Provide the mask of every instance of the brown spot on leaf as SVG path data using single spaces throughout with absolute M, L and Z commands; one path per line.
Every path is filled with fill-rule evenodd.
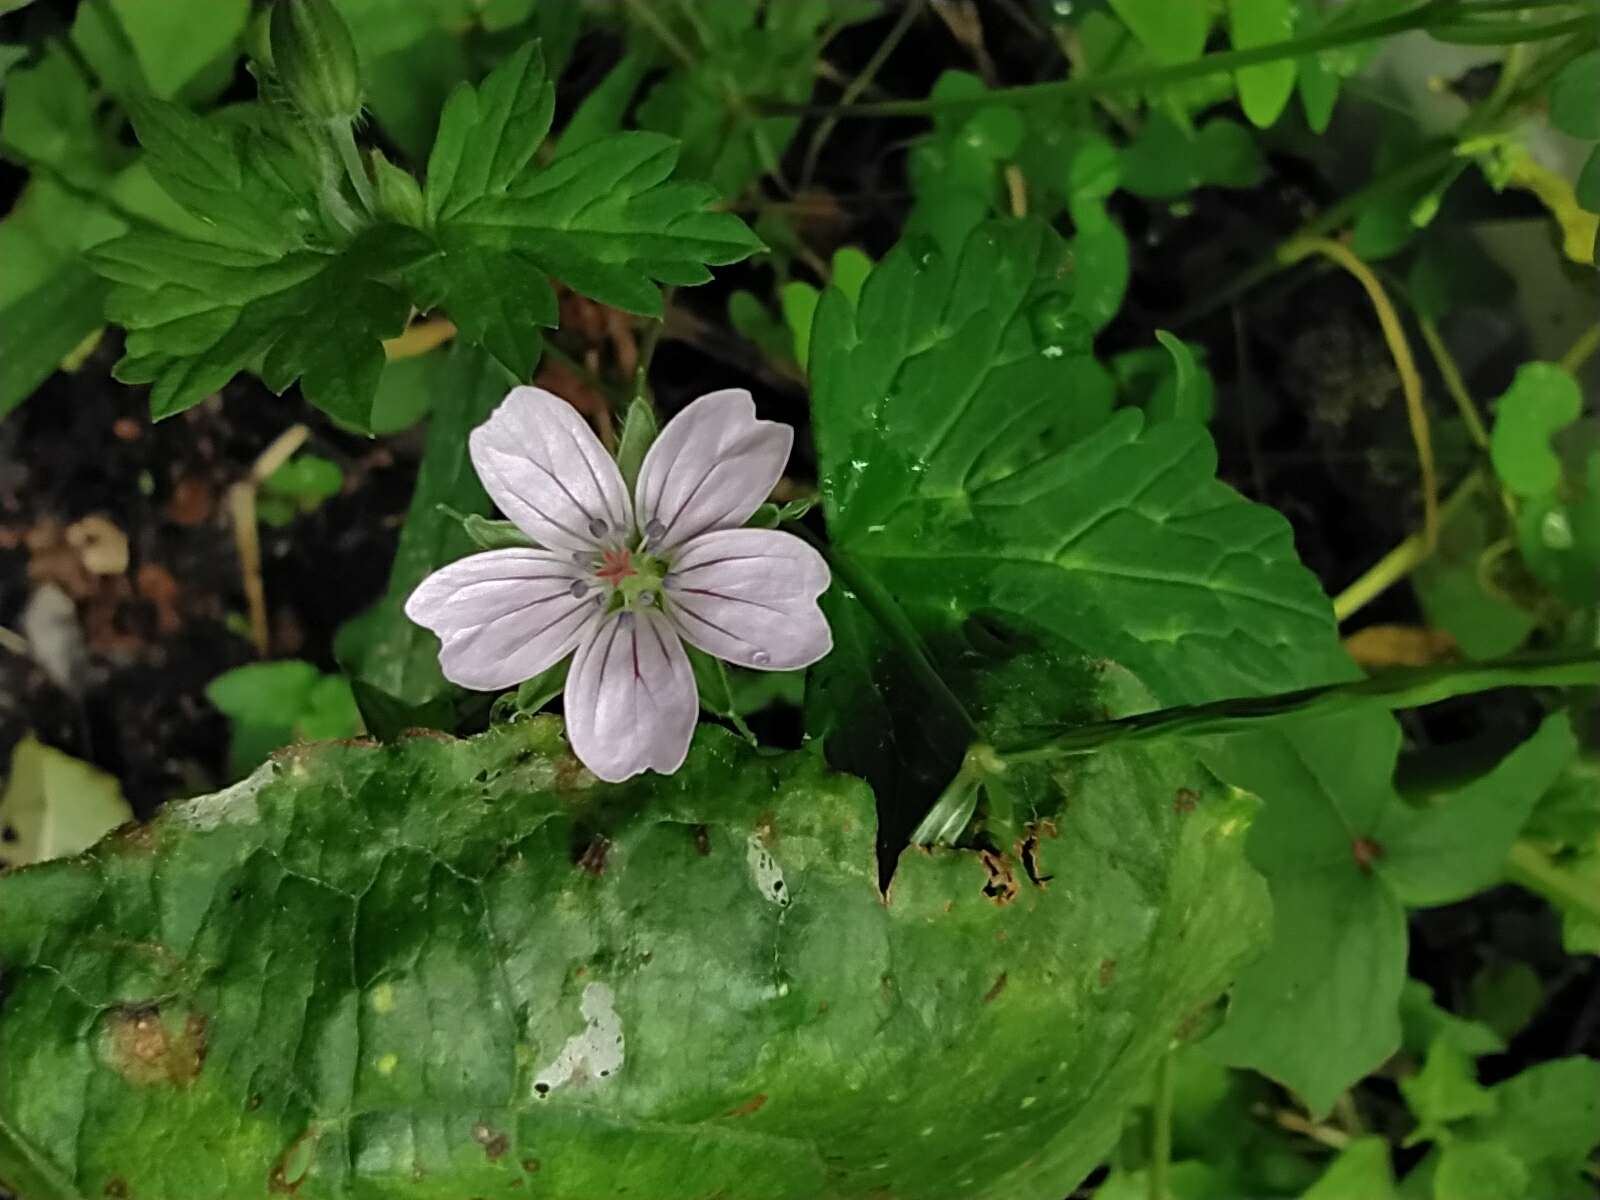
M 522 1159 L 522 1167 L 524 1171 L 531 1174 L 540 1172 L 541 1166 L 540 1160 L 535 1158 Z
M 984 895 L 997 905 L 1007 905 L 1016 898 L 1019 888 L 1014 876 L 1009 856 L 984 850 L 980 852 L 980 860 L 987 874 L 987 878 L 982 889 Z
M 612 842 L 602 835 L 594 835 L 577 861 L 577 865 L 591 876 L 599 877 L 604 873 L 608 855 Z
M 761 813 L 755 826 L 753 832 L 760 841 L 763 847 L 770 851 L 776 849 L 780 840 L 775 821 L 775 815 L 768 810 Z
M 207 1042 L 207 1018 L 197 1013 L 188 1014 L 180 1024 L 155 1005 L 114 1009 L 107 1015 L 101 1038 L 101 1055 L 104 1062 L 131 1084 L 142 1087 L 163 1086 L 185 1089 L 192 1085 L 204 1065 Z
M 1176 790 L 1173 805 L 1174 811 L 1180 814 L 1187 814 L 1195 809 L 1199 801 L 1199 795 L 1195 790 L 1185 787 Z
M 1371 874 L 1375 863 L 1385 855 L 1385 849 L 1380 843 L 1368 837 L 1362 836 L 1353 839 L 1351 846 L 1352 856 L 1358 868 L 1365 874 Z
M 1044 873 L 1040 851 L 1041 839 L 1045 837 L 1053 838 L 1057 837 L 1057 827 L 1053 821 L 1044 820 L 1027 825 L 1024 839 L 1017 844 L 1018 856 L 1030 881 L 1040 888 L 1045 887 L 1054 876 Z
M 494 1161 L 504 1156 L 509 1147 L 509 1139 L 505 1134 L 494 1130 L 484 1122 L 478 1122 L 473 1126 L 472 1133 L 474 1140 L 483 1147 L 486 1158 L 490 1161 Z
M 1114 982 L 1116 971 L 1116 963 L 1114 959 L 1107 958 L 1101 961 L 1098 971 L 1098 981 L 1101 988 L 1109 987 Z
M 106 1184 L 102 1193 L 113 1200 L 125 1200 L 129 1195 L 127 1182 L 119 1177 L 113 1177 Z
M 745 1102 L 727 1111 L 724 1115 L 728 1117 L 741 1117 L 753 1114 L 758 1111 L 766 1104 L 768 1097 L 765 1093 L 758 1093 Z
M 1008 976 L 1006 972 L 1001 971 L 982 999 L 984 1004 L 992 1003 L 1001 993 L 1007 984 Z
M 703 857 L 711 855 L 711 847 L 708 828 L 705 824 L 699 824 L 694 827 L 693 835 L 695 847 L 698 854 Z
M 295 1194 L 309 1175 L 315 1148 L 320 1132 L 316 1125 L 308 1128 L 289 1145 L 269 1173 L 268 1180 L 269 1191 L 275 1194 Z

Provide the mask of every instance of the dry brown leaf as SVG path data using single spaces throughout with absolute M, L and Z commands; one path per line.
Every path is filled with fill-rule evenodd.
M 93 575 L 112 576 L 124 574 L 129 566 L 129 549 L 127 535 L 104 514 L 92 514 L 65 529 L 64 539 L 78 555 L 84 567 Z
M 1394 624 L 1368 626 L 1344 639 L 1344 647 L 1357 664 L 1368 670 L 1406 666 L 1424 666 L 1450 660 L 1456 656 L 1456 643 L 1448 633 L 1423 627 Z

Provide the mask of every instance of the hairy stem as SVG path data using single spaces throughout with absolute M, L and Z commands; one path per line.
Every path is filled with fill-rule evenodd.
M 1148 1175 L 1148 1200 L 1171 1200 L 1168 1177 L 1172 1148 L 1172 1121 L 1176 1082 L 1175 1057 L 1170 1047 L 1162 1056 L 1157 1071 L 1151 1117 L 1151 1139 Z
M 370 178 L 354 138 L 351 124 L 346 121 L 337 121 L 329 124 L 329 133 L 347 174 L 368 217 L 377 215 L 378 209 Z
M 1000 104 L 1022 105 L 1048 103 L 1130 91 L 1150 91 L 1197 78 L 1378 39 L 1415 29 L 1437 26 L 1489 9 L 1461 0 L 1434 1 L 1376 20 L 1327 28 L 1316 33 L 1251 48 L 1207 55 L 1187 63 L 1125 69 L 1095 76 L 993 89 L 975 97 L 949 97 L 873 102 L 850 106 L 794 104 L 776 101 L 757 102 L 764 111 L 779 115 L 836 115 L 842 117 L 914 116 Z M 1538 27 L 1516 26 L 1499 39 L 1512 42 L 1542 40 L 1588 29 L 1593 17 L 1579 17 Z
M 1262 697 L 1252 697 L 1161 710 L 1059 732 L 1032 743 L 1000 750 L 1000 758 L 1011 764 L 1093 753 L 1111 745 L 1183 737 L 1216 736 L 1258 731 L 1266 722 L 1311 719 L 1343 712 L 1368 703 L 1392 710 L 1422 706 L 1454 697 L 1502 687 L 1600 685 L 1600 653 L 1592 653 L 1526 656 L 1491 662 L 1391 671 L 1371 679 Z

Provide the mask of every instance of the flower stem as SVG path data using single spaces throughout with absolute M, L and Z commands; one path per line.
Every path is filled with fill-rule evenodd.
M 993 89 L 976 96 L 883 101 L 849 105 L 811 105 L 772 101 L 757 102 L 763 111 L 776 115 L 859 117 L 921 116 L 936 112 L 1002 105 L 1041 104 L 1130 91 L 1148 91 L 1197 78 L 1378 39 L 1410 30 L 1442 25 L 1452 20 L 1492 9 L 1458 0 L 1432 0 L 1404 12 L 1370 21 L 1325 29 L 1319 32 L 1256 47 L 1207 55 L 1186 63 L 1125 69 L 1087 77 Z M 1588 29 L 1593 18 L 1579 17 L 1541 26 L 1512 28 L 1496 40 L 1513 41 L 1541 40 Z M 1537 1 L 1517 8 L 1540 7 Z
M 1519 656 L 1491 662 L 1391 671 L 1370 679 L 1261 697 L 1252 697 L 1166 709 L 1070 729 L 1026 745 L 1000 749 L 1000 757 L 1009 764 L 1044 761 L 1060 757 L 1091 754 L 1113 744 L 1152 741 L 1178 737 L 1216 736 L 1258 731 L 1265 723 L 1281 720 L 1302 720 L 1337 714 L 1368 703 L 1391 710 L 1424 706 L 1454 697 L 1502 687 L 1585 686 L 1600 684 L 1600 653 Z
M 1285 262 L 1291 263 L 1316 252 L 1340 266 L 1360 283 L 1371 301 L 1400 379 L 1411 432 L 1419 461 L 1424 503 L 1424 529 L 1427 550 L 1431 552 L 1437 543 L 1439 520 L 1436 471 L 1430 429 L 1423 400 L 1421 379 L 1400 319 L 1382 284 L 1370 267 L 1344 244 L 1327 238 L 1305 238 L 1284 247 Z
M 792 521 L 784 527 L 804 539 L 823 554 L 835 576 L 854 592 L 878 625 L 901 650 L 908 665 L 930 695 L 960 726 L 969 743 L 980 740 L 976 723 L 932 664 L 916 630 L 895 601 L 869 572 L 861 570 L 854 561 L 831 546 L 823 543 L 801 524 Z
M 1342 623 L 1372 600 L 1405 577 L 1432 554 L 1424 533 L 1414 533 L 1400 543 L 1334 598 L 1333 605 L 1336 621 Z M 1472 472 L 1439 508 L 1441 525 L 1482 488 L 1485 480 L 1480 472 Z
M 1600 888 L 1554 863 L 1548 854 L 1527 840 L 1520 840 L 1513 844 L 1505 868 L 1506 879 L 1540 896 L 1556 907 L 1578 912 L 1591 922 L 1600 924 Z
M 1172 1120 L 1175 1095 L 1176 1076 L 1174 1052 L 1169 1048 L 1162 1055 L 1157 1071 L 1151 1117 L 1151 1134 L 1150 1157 L 1147 1180 L 1149 1200 L 1171 1200 L 1168 1177 L 1172 1148 Z
M 1455 403 L 1471 438 L 1482 449 L 1488 449 L 1490 442 L 1489 434 L 1476 405 L 1466 387 L 1462 374 L 1433 320 L 1418 313 L 1418 325 L 1448 391 Z
M 341 120 L 329 124 L 329 133 L 347 174 L 367 215 L 375 216 L 378 210 L 371 182 L 354 139 L 351 123 Z

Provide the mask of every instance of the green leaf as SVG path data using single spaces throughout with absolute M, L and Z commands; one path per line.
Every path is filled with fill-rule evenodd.
M 988 224 L 975 234 L 958 264 L 902 244 L 873 271 L 855 308 L 836 290 L 823 296 L 813 337 L 826 351 L 812 364 L 816 432 L 829 530 L 837 547 L 903 597 L 953 595 L 974 606 L 988 605 L 998 572 L 1007 608 L 1132 671 L 1167 704 L 1280 690 L 1288 675 L 1326 678 L 1341 671 L 1326 598 L 1294 557 L 1288 527 L 1275 512 L 1245 502 L 1214 478 L 1214 452 L 1205 431 L 1178 422 L 1144 432 L 1134 411 L 1077 426 L 1073 360 L 1035 332 L 1033 315 L 1053 305 L 1066 247 L 1037 222 Z
M 1596 146 L 1592 150 L 1580 172 L 1575 188 L 1575 196 L 1580 207 L 1592 213 L 1600 213 L 1600 146 Z
M 307 208 L 306 195 L 314 190 L 309 176 L 287 148 L 274 144 L 268 128 L 245 121 L 207 120 L 176 104 L 147 99 L 133 103 L 130 113 L 151 174 L 165 191 L 209 228 L 210 239 L 265 256 L 279 256 L 308 244 L 319 231 Z
M 697 689 L 700 706 L 705 711 L 730 722 L 738 734 L 753 746 L 757 745 L 757 739 L 744 720 L 736 704 L 726 665 L 722 661 L 691 646 L 686 646 Z
M 1246 115 L 1257 128 L 1266 128 L 1275 123 L 1294 91 L 1297 63 L 1292 57 L 1241 68 L 1236 73 L 1240 101 Z M 1294 34 L 1299 5 L 1293 0 L 1230 0 L 1229 9 L 1231 43 L 1235 50 L 1246 50 L 1287 40 Z
M 1154 112 L 1122 156 L 1123 184 L 1134 194 L 1155 199 L 1174 199 L 1202 186 L 1245 188 L 1256 186 L 1264 174 L 1264 163 L 1254 136 L 1247 128 L 1225 118 L 1213 118 L 1191 132 L 1185 130 L 1164 113 Z
M 1411 582 L 1429 626 L 1449 633 L 1463 654 L 1472 659 L 1491 659 L 1505 655 L 1523 644 L 1536 623 L 1534 616 L 1503 591 L 1487 591 L 1482 566 L 1496 541 L 1505 516 L 1497 497 L 1482 496 L 1468 502 L 1444 520 L 1436 553 L 1412 572 Z
M 1211 415 L 1211 390 L 1202 384 L 1202 373 L 1189 346 L 1170 332 L 1157 329 L 1155 337 L 1171 356 L 1175 373 L 1173 415 L 1178 418 L 1205 422 Z
M 617 450 L 616 461 L 631 495 L 645 457 L 660 429 L 653 404 L 641 394 L 632 400 L 625 415 Z
M 1493 1088 L 1497 1107 L 1495 1115 L 1478 1122 L 1477 1135 L 1501 1143 L 1532 1169 L 1534 1185 L 1529 1192 L 1541 1200 L 1585 1196 L 1587 1184 L 1581 1179 L 1586 1157 L 1600 1144 L 1600 1061 L 1576 1057 L 1541 1062 Z
M 599 83 L 585 96 L 564 127 L 556 147 L 556 156 L 567 154 L 620 131 L 637 89 L 654 65 L 654 56 L 631 47 Z
M 313 454 L 299 454 L 281 466 L 262 483 L 265 492 L 294 500 L 303 510 L 310 511 L 342 490 L 344 479 L 343 473 L 337 464 L 326 458 Z
M 510 55 L 476 88 L 462 84 L 447 101 L 429 163 L 424 198 L 439 254 L 411 273 L 423 305 L 443 307 L 471 339 L 487 347 L 517 378 L 529 378 L 540 349 L 538 326 L 556 324 L 556 303 L 549 276 L 602 303 L 643 315 L 660 316 L 660 295 L 653 280 L 679 285 L 699 284 L 711 277 L 706 265 L 738 261 L 761 247 L 742 221 L 731 214 L 704 211 L 714 193 L 698 185 L 667 181 L 678 156 L 674 143 L 651 133 L 622 133 L 592 142 L 537 169 L 531 164 L 553 114 L 554 92 L 535 42 Z
M 358 431 L 370 428 L 373 399 L 384 364 L 382 340 L 402 332 L 410 314 L 409 298 L 380 279 L 397 273 L 431 252 L 422 234 L 397 226 L 378 226 L 365 233 L 340 254 L 299 251 L 278 259 L 158 234 L 132 233 L 96 248 L 90 259 L 97 270 L 117 283 L 107 302 L 107 316 L 128 328 L 125 356 L 114 372 L 123 383 L 152 383 L 151 409 L 157 419 L 183 411 L 211 395 L 242 370 L 255 369 L 269 388 L 280 394 L 299 378 L 308 400 Z
M 355 646 L 342 635 L 337 657 L 357 683 L 356 693 L 367 712 L 372 692 L 380 693 L 390 701 L 378 723 L 387 731 L 438 719 L 458 691 L 445 681 L 438 664 L 438 638 L 406 617 L 402 606 L 416 586 L 434 570 L 477 549 L 459 519 L 459 514 L 487 515 L 491 506 L 465 451 L 470 430 L 483 422 L 504 396 L 509 381 L 488 356 L 459 343 L 446 354 L 426 356 L 431 390 L 436 398 L 423 458 L 384 597 L 366 618 Z M 401 714 L 404 708 L 417 710 L 409 720 Z
M 1396 1200 L 1388 1145 L 1382 1137 L 1359 1137 L 1347 1144 L 1314 1185 L 1302 1195 L 1301 1200 Z
M 168 0 L 154 5 L 145 0 L 96 0 L 87 8 L 104 4 L 121 28 L 151 94 L 164 100 L 174 97 L 199 74 L 232 49 L 245 28 L 250 12 L 249 0 Z
M 1403 904 L 1440 904 L 1497 881 L 1511 843 L 1531 808 L 1571 755 L 1572 732 L 1560 713 L 1486 775 L 1473 781 L 1432 812 L 1411 810 L 1398 798 L 1392 779 L 1400 744 L 1399 727 L 1387 714 L 1357 710 L 1262 736 L 1244 735 L 1216 741 L 1205 760 L 1225 778 L 1267 800 L 1249 839 L 1250 858 L 1268 879 L 1276 911 L 1273 944 L 1240 974 L 1224 1025 L 1203 1045 L 1223 1062 L 1258 1069 L 1297 1091 L 1314 1113 L 1326 1113 L 1342 1090 L 1386 1060 L 1400 1044 L 1400 1003 L 1405 974 L 1406 935 Z M 1293 1021 L 1284 1020 L 1285 1005 L 1292 1005 Z
M 248 724 L 292 726 L 306 709 L 311 692 L 321 675 L 313 664 L 298 660 L 282 660 L 248 665 L 227 672 L 213 680 L 206 688 L 207 699 L 217 708 L 235 721 Z
M 1434 1178 L 1434 1197 L 1438 1200 L 1517 1200 L 1528 1195 L 1529 1172 L 1523 1162 L 1505 1147 L 1493 1142 L 1474 1143 L 1460 1142 L 1447 1145 L 1442 1149 Z
M 115 165 L 112 149 L 96 125 L 96 100 L 81 70 L 61 47 L 53 44 L 34 66 L 14 68 L 6 78 L 4 108 L 0 112 L 0 141 L 51 167 L 73 183 L 96 190 L 105 183 Z
M 1191 61 L 1199 57 L 1202 52 L 1211 21 L 1210 5 L 1198 3 L 1173 3 L 1169 0 L 1110 0 L 1110 7 L 1140 41 L 1161 63 L 1174 64 Z
M 1497 1032 L 1504 1041 L 1513 1038 L 1529 1024 L 1543 1006 L 1545 997 L 1544 988 L 1539 976 L 1527 963 L 1519 961 L 1496 961 L 1484 965 L 1473 977 L 1470 985 L 1467 1012 Z
M 30 734 L 18 741 L 13 748 L 4 793 L 0 797 L 0 827 L 7 835 L 0 843 L 0 870 L 79 854 L 133 816 L 115 777 L 39 741 Z
M 1480 1022 L 1460 1017 L 1440 1007 L 1434 1002 L 1431 989 L 1419 980 L 1407 979 L 1403 986 L 1400 1005 L 1403 1049 L 1420 1057 L 1441 1038 L 1469 1056 L 1477 1057 L 1502 1051 L 1505 1047 L 1504 1040 L 1490 1027 Z
M 1493 428 L 1491 434 L 1491 455 L 1495 470 L 1506 487 L 1521 497 L 1538 497 L 1552 492 L 1562 478 L 1561 463 L 1550 444 L 1550 437 L 1576 419 L 1583 405 L 1578 384 L 1569 372 L 1554 364 L 1535 362 L 1520 366 L 1510 388 L 1495 402 Z
M 0 876 L 0 966 L 8 983 L 0 1017 L 0 1176 L 32 1200 L 101 1196 L 114 1177 L 131 1196 L 216 1200 L 291 1188 L 304 1200 L 502 1195 L 518 1183 L 553 1200 L 628 1193 L 665 1200 L 733 1193 L 782 1200 L 881 1196 L 883 1186 L 940 1200 L 1069 1192 L 1104 1155 L 1178 1025 L 1215 995 L 1266 919 L 1259 888 L 1241 859 L 1242 824 L 1222 789 L 1198 776 L 1194 811 L 1128 807 L 1184 760 L 1109 752 L 1074 775 L 1059 832 L 1039 853 L 1068 886 L 1037 887 L 997 904 L 984 860 L 970 851 L 906 854 L 887 902 L 878 889 L 872 797 L 859 781 L 826 772 L 814 753 L 758 754 L 720 730 L 703 730 L 679 774 L 601 787 L 572 758 L 553 719 L 507 725 L 469 742 L 418 736 L 390 746 L 332 745 L 295 749 L 232 790 L 166 807 L 156 821 L 77 860 Z M 178 1141 L 209 1146 L 205 1157 L 169 1152 Z
M 1550 85 L 1549 99 L 1551 124 L 1563 132 L 1582 140 L 1600 139 L 1600 51 L 1593 51 L 1569 63 Z
M 789 330 L 793 340 L 793 352 L 795 360 L 803 366 L 809 362 L 811 332 L 821 294 L 817 288 L 803 281 L 791 281 L 782 285 L 779 290 L 780 304 L 785 324 Z
M 75 260 L 60 268 L 44 283 L 0 311 L 0 328 L 6 329 L 7 351 L 0 358 L 0 418 L 4 418 L 25 400 L 85 338 L 102 326 L 104 305 L 108 289 L 106 282 Z
M 811 95 L 826 25 L 837 30 L 874 15 L 876 4 L 820 3 L 810 0 L 774 4 L 753 0 L 722 0 L 714 5 L 656 7 L 657 14 L 665 13 L 674 47 L 662 46 L 658 22 L 637 22 L 638 41 L 651 47 L 657 60 L 673 63 L 673 69 L 646 91 L 635 115 L 639 126 L 681 141 L 685 173 L 708 182 L 721 197 L 739 196 L 764 173 L 781 167 L 783 157 L 801 122 L 796 116 L 758 114 L 753 96 L 804 103 Z M 678 56 L 686 51 L 690 61 L 685 65 Z
M 1502 881 L 1506 857 L 1541 796 L 1553 786 L 1576 756 L 1578 747 L 1568 715 L 1558 712 L 1545 719 L 1538 731 L 1486 773 L 1454 792 L 1441 804 L 1425 809 L 1395 806 L 1375 824 L 1373 837 L 1384 849 L 1376 868 L 1405 904 L 1416 907 L 1454 902 Z
M 1296 81 L 1307 124 L 1313 133 L 1321 134 L 1328 128 L 1340 92 L 1342 72 L 1334 56 L 1326 53 L 1308 55 L 1298 60 Z M 1313 5 L 1300 5 L 1296 33 L 1300 36 L 1309 36 L 1320 32 L 1328 22 L 1322 9 Z
M 1464 1051 L 1447 1035 L 1440 1035 L 1429 1049 L 1423 1067 L 1417 1074 L 1400 1080 L 1400 1090 L 1420 1126 L 1406 1140 L 1407 1145 L 1430 1140 L 1448 1140 L 1450 1135 L 1444 1126 L 1472 1117 L 1489 1115 L 1495 1111 L 1495 1103 L 1491 1092 L 1477 1082 L 1474 1058 Z
M 1391 780 L 1399 739 L 1398 727 L 1387 714 L 1357 712 L 1270 737 L 1237 737 L 1220 741 L 1207 760 L 1223 777 L 1267 799 L 1249 838 L 1251 859 L 1267 878 L 1274 904 L 1274 936 L 1266 952 L 1239 973 L 1224 1025 L 1203 1045 L 1223 1062 L 1260 1070 L 1296 1091 L 1314 1114 L 1326 1113 L 1342 1090 L 1383 1062 L 1399 1043 L 1398 1001 L 1405 976 L 1406 930 L 1404 908 L 1372 867 L 1374 846 L 1358 842 L 1396 799 Z

